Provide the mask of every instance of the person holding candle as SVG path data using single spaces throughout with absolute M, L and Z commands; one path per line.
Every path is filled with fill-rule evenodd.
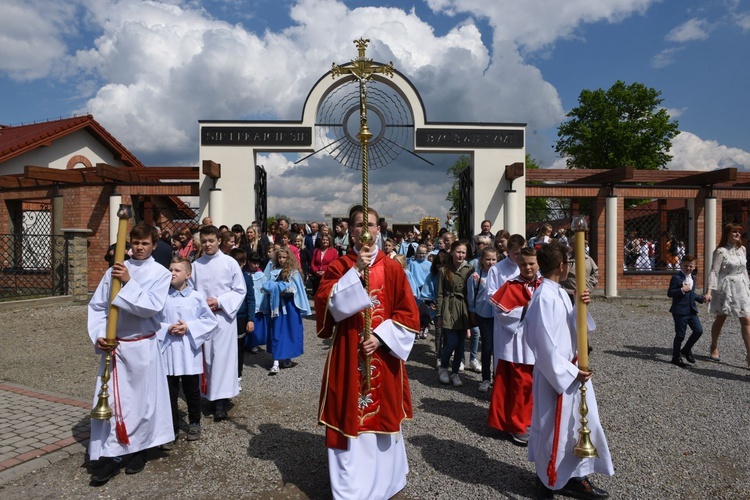
M 129 455 L 125 472 L 130 475 L 140 472 L 145 468 L 147 449 L 174 441 L 168 384 L 155 332 L 160 329 L 159 314 L 165 306 L 171 279 L 170 272 L 154 260 L 151 255 L 157 240 L 157 232 L 153 226 L 141 223 L 135 226 L 130 233 L 132 256 L 130 260 L 115 263 L 103 276 L 88 306 L 88 333 L 98 353 L 112 352 L 112 364 L 109 394 L 113 417 L 107 420 L 92 419 L 88 453 L 91 460 L 96 461 L 91 478 L 93 484 L 103 484 L 119 473 L 123 457 Z M 111 304 L 118 309 L 116 339 L 106 338 L 107 320 L 110 313 L 110 291 L 116 278 L 123 285 Z M 99 377 L 95 394 L 99 394 L 102 382 Z
M 591 473 L 614 474 L 611 457 L 599 417 L 598 409 L 591 381 L 592 372 L 580 370 L 576 361 L 582 366 L 588 366 L 588 355 L 585 350 L 579 351 L 576 330 L 576 312 L 560 282 L 567 276 L 569 264 L 568 256 L 570 249 L 554 241 L 540 247 L 536 254 L 543 280 L 529 303 L 525 320 L 525 338 L 535 358 L 532 389 L 534 403 L 528 448 L 529 460 L 535 462 L 537 477 L 537 498 L 552 498 L 555 493 L 587 499 L 609 498 L 609 493 L 593 485 L 586 475 Z M 591 441 L 599 455 L 593 458 L 580 458 L 573 453 L 580 424 L 581 383 L 586 385 L 587 418 Z M 581 303 L 588 304 L 591 298 L 587 289 L 579 295 Z

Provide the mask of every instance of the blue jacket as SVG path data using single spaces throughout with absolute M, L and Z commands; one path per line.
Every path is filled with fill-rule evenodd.
M 693 279 L 693 284 L 691 290 L 687 293 L 683 293 L 681 289 L 686 277 L 682 271 L 680 271 L 672 276 L 667 294 L 672 300 L 672 305 L 669 311 L 676 315 L 690 315 L 699 313 L 695 302 L 704 303 L 705 301 L 704 296 L 699 294 L 695 293 L 695 279 Z
M 256 308 L 256 304 L 253 277 L 249 272 L 243 270 L 243 276 L 245 280 L 247 292 L 246 293 L 245 299 L 242 303 L 236 316 L 245 319 L 249 317 L 254 319 Z

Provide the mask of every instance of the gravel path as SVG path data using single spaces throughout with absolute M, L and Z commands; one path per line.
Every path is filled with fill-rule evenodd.
M 750 498 L 750 477 L 747 454 L 750 449 L 750 372 L 746 369 L 738 322 L 728 320 L 720 344 L 722 364 L 709 363 L 707 356 L 711 317 L 700 315 L 707 332 L 696 347 L 698 364 L 687 370 L 669 364 L 673 328 L 668 301 L 651 298 L 606 300 L 598 297 L 589 309 L 600 327 L 591 339 L 594 349 L 591 358 L 600 411 L 616 470 L 615 477 L 595 477 L 597 484 L 611 492 L 614 498 Z M 322 367 L 328 346 L 314 335 L 314 322 L 306 321 L 306 351 L 296 366 L 270 378 L 266 373 L 271 361 L 267 353 L 247 354 L 242 393 L 236 399 L 228 421 L 216 424 L 206 417 L 202 440 L 191 444 L 182 439 L 169 455 L 153 449 L 147 470 L 136 476 L 120 475 L 101 487 L 90 487 L 83 455 L 70 458 L 0 486 L 0 498 L 256 498 L 261 499 L 328 498 L 330 494 L 322 427 L 315 425 Z M 466 372 L 462 389 L 438 384 L 431 339 L 418 341 L 408 363 L 416 418 L 403 426 L 411 471 L 399 499 L 533 497 L 533 466 L 527 461 L 526 452 L 486 426 L 488 396 L 477 391 L 480 375 Z M 0 312 L 0 380 L 84 398 L 92 398 L 97 360 L 87 336 L 85 306 L 56 307 Z

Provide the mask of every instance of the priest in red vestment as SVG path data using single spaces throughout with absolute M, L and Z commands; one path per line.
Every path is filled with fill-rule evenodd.
M 350 214 L 350 231 L 354 244 L 349 253 L 328 265 L 315 298 L 318 337 L 331 339 L 331 346 L 324 368 L 319 407 L 319 423 L 326 426 L 326 441 L 333 498 L 390 498 L 405 486 L 408 467 L 401 429 L 401 422 L 412 417 L 412 404 L 405 363 L 419 329 L 419 312 L 403 268 L 396 262 L 386 257 L 375 245 L 365 246 L 358 240 L 364 229 L 362 207 L 355 207 Z M 371 306 L 372 333 L 368 341 L 363 340 L 364 310 Z M 376 239 L 379 230 L 377 213 L 371 208 L 368 212 L 369 230 Z M 371 355 L 371 388 L 366 391 L 364 368 L 365 357 Z M 369 266 L 369 295 L 362 280 L 363 271 Z

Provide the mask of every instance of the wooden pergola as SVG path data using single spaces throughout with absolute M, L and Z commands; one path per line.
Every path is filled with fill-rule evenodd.
M 633 198 L 658 200 L 659 207 L 665 207 L 668 200 L 683 200 L 689 213 L 691 252 L 699 256 L 700 268 L 704 271 L 698 278 L 699 287 L 707 278 L 712 255 L 721 233 L 722 211 L 729 204 L 740 205 L 741 223 L 747 228 L 750 193 L 750 172 L 738 172 L 737 168 L 724 168 L 711 171 L 637 170 L 630 166 L 612 169 L 527 169 L 523 172 L 527 197 L 564 198 L 570 199 L 573 214 L 578 212 L 580 199 L 587 198 L 593 201 L 593 208 L 590 214 L 590 230 L 591 253 L 600 267 L 600 282 L 604 283 L 606 295 L 618 295 L 618 289 L 656 289 L 664 287 L 664 272 L 649 272 L 639 273 L 625 272 L 623 268 L 623 247 L 625 199 Z M 506 166 L 505 176 L 509 180 L 520 179 L 519 163 Z

